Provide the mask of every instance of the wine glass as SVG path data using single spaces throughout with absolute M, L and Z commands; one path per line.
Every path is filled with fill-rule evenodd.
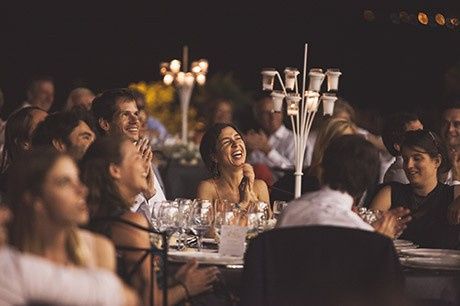
M 214 216 L 213 207 L 212 203 L 208 200 L 196 200 L 192 208 L 189 221 L 189 226 L 192 231 L 197 237 L 197 243 L 198 251 L 200 252 L 202 248 L 202 239 L 205 233 L 208 232 L 212 225 L 214 220 Z
M 262 202 L 263 201 L 258 201 L 253 203 L 249 206 L 247 220 L 248 226 L 251 232 L 259 233 L 263 231 L 267 227 L 270 214 L 269 207 L 268 203 Z
M 239 219 L 237 215 L 235 203 L 231 203 L 227 200 L 218 200 L 214 201 L 214 208 L 215 216 L 213 226 L 214 224 L 214 230 L 216 234 L 216 240 L 218 240 L 220 236 L 221 232 L 222 225 L 233 225 L 238 224 Z
M 175 201 L 178 202 L 179 208 L 178 220 L 179 226 L 179 234 L 177 247 L 179 251 L 185 249 L 186 245 L 185 243 L 186 239 L 184 239 L 186 233 L 185 233 L 188 226 L 188 222 L 191 212 L 193 205 L 193 200 L 189 199 L 181 198 L 176 198 Z
M 178 230 L 179 226 L 179 217 L 178 219 L 179 211 L 179 206 L 177 202 L 173 201 L 166 201 L 162 203 L 162 204 L 159 210 L 158 222 L 160 231 L 165 233 L 167 237 L 168 242 L 172 234 Z
M 277 200 L 273 202 L 273 214 L 274 214 L 276 219 L 278 219 L 284 209 L 287 205 L 287 203 L 288 202 L 284 201 Z

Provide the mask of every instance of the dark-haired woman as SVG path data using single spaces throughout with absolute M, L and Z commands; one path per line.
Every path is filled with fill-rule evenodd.
M 132 222 L 144 227 L 148 227 L 148 221 L 143 215 L 131 212 L 130 209 L 136 195 L 146 188 L 146 178 L 148 170 L 137 148 L 129 139 L 115 136 L 99 138 L 89 148 L 81 162 L 82 174 L 82 179 L 87 185 L 89 190 L 88 199 L 92 221 L 91 228 L 111 238 L 116 245 L 129 247 L 146 248 L 151 248 L 149 233 L 119 222 L 97 222 L 97 219 L 117 218 Z M 171 306 L 194 295 L 210 290 L 213 282 L 216 280 L 217 268 L 210 268 L 198 269 L 195 261 L 181 267 L 175 276 L 178 283 L 168 289 L 168 301 Z M 138 290 L 147 306 L 151 285 L 154 289 L 155 305 L 162 305 L 162 296 L 154 279 L 152 284 L 150 280 L 151 261 L 147 258 L 134 279 L 127 280 Z M 124 263 L 123 271 L 130 271 L 138 266 L 138 262 L 142 257 L 144 253 L 134 252 L 124 252 L 122 255 Z
M 412 220 L 407 224 L 407 228 L 400 237 L 414 242 L 422 247 L 437 248 L 457 248 L 459 241 L 459 228 L 448 224 L 447 217 L 448 206 L 454 199 L 454 187 L 446 185 L 438 181 L 438 174 L 449 170 L 450 164 L 446 148 L 435 133 L 425 130 L 418 130 L 405 133 L 405 138 L 401 146 L 401 151 L 403 159 L 403 167 L 410 184 L 403 184 L 395 182 L 385 186 L 378 192 L 371 204 L 372 209 L 385 211 L 397 207 L 404 207 L 410 209 Z
M 245 144 L 241 135 L 235 126 L 225 123 L 217 123 L 208 129 L 202 139 L 200 146 L 200 152 L 203 160 L 213 177 L 200 183 L 197 192 L 197 198 L 211 200 L 227 200 L 232 203 L 239 203 L 242 210 L 247 210 L 250 203 L 258 201 L 269 203 L 269 199 L 268 188 L 264 181 L 255 179 L 254 172 L 251 165 L 245 162 L 247 153 Z

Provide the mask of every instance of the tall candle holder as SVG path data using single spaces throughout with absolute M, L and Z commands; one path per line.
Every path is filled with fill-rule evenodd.
M 298 76 L 300 73 L 296 68 L 288 67 L 284 70 L 284 83 L 281 77 L 280 73 L 273 68 L 266 68 L 262 70 L 262 86 L 263 90 L 272 91 L 271 95 L 274 102 L 274 112 L 281 112 L 283 104 L 285 101 L 287 115 L 290 117 L 293 131 L 295 152 L 295 198 L 299 198 L 301 194 L 301 178 L 303 174 L 303 165 L 306 146 L 308 137 L 316 114 L 320 103 L 323 102 L 323 115 L 333 115 L 334 104 L 337 99 L 336 92 L 337 94 L 339 79 L 341 72 L 337 69 L 327 69 L 324 74 L 322 69 L 316 68 L 310 69 L 308 75 L 309 81 L 307 91 L 305 88 L 308 44 L 305 44 L 302 89 L 301 93 L 299 93 L 298 82 Z M 321 85 L 327 76 L 327 92 L 321 94 Z M 274 90 L 275 76 L 278 80 L 283 90 Z
M 170 62 L 162 62 L 160 65 L 160 72 L 163 76 L 163 84 L 170 85 L 174 84 L 178 93 L 181 107 L 182 123 L 181 140 L 185 145 L 188 141 L 188 111 L 191 97 L 195 82 L 199 85 L 204 85 L 206 81 L 206 76 L 208 69 L 208 61 L 204 59 L 201 59 L 197 61 L 193 61 L 191 65 L 191 71 L 188 71 L 188 46 L 183 46 L 183 53 L 182 64 L 179 60 L 175 59 Z

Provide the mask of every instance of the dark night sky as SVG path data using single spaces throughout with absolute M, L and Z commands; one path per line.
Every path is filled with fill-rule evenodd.
M 460 60 L 460 29 L 433 28 L 406 24 L 395 25 L 390 22 L 389 15 L 404 9 L 409 13 L 424 10 L 432 16 L 439 11 L 460 16 L 459 1 L 306 1 L 295 2 L 279 1 L 280 5 L 267 5 L 263 8 L 250 0 L 246 3 L 214 1 L 211 5 L 196 0 L 184 6 L 181 1 L 155 2 L 143 5 L 132 2 L 108 5 L 70 1 L 59 1 L 60 5 L 24 4 L 7 5 L 2 11 L 0 67 L 0 83 L 7 100 L 6 113 L 24 98 L 25 87 L 31 75 L 48 74 L 56 78 L 58 99 L 60 104 L 73 85 L 82 81 L 95 90 L 124 86 L 133 81 L 159 79 L 158 66 L 160 61 L 180 57 L 182 44 L 189 44 L 192 59 L 204 57 L 210 61 L 210 74 L 231 71 L 247 90 L 259 90 L 260 68 L 270 66 L 281 70 L 288 65 L 302 68 L 303 43 L 310 43 L 308 67 L 339 67 L 343 73 L 341 93 L 354 104 L 363 107 L 375 107 L 387 112 L 392 107 L 413 108 L 418 105 L 427 107 L 438 102 L 443 92 L 443 76 L 446 70 Z M 377 19 L 371 23 L 363 20 L 363 9 L 373 9 Z M 433 7 L 432 2 L 441 7 Z

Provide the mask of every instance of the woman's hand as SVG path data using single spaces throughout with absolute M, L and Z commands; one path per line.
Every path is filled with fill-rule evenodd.
M 199 268 L 196 259 L 185 264 L 179 269 L 175 275 L 175 279 L 184 285 L 187 289 L 189 296 L 194 296 L 201 293 L 212 289 L 212 283 L 216 281 L 219 270 L 215 267 Z
M 246 163 L 243 166 L 243 176 L 247 178 L 247 183 L 243 190 L 242 191 L 241 198 L 240 200 L 246 204 L 250 202 L 252 202 L 257 201 L 257 197 L 254 191 L 254 186 L 255 176 L 253 168 L 250 164 Z
M 411 220 L 410 210 L 402 207 L 398 207 L 383 213 L 382 217 L 372 224 L 375 230 L 376 231 L 391 238 L 395 238 L 401 234 L 407 226 L 405 225 Z

